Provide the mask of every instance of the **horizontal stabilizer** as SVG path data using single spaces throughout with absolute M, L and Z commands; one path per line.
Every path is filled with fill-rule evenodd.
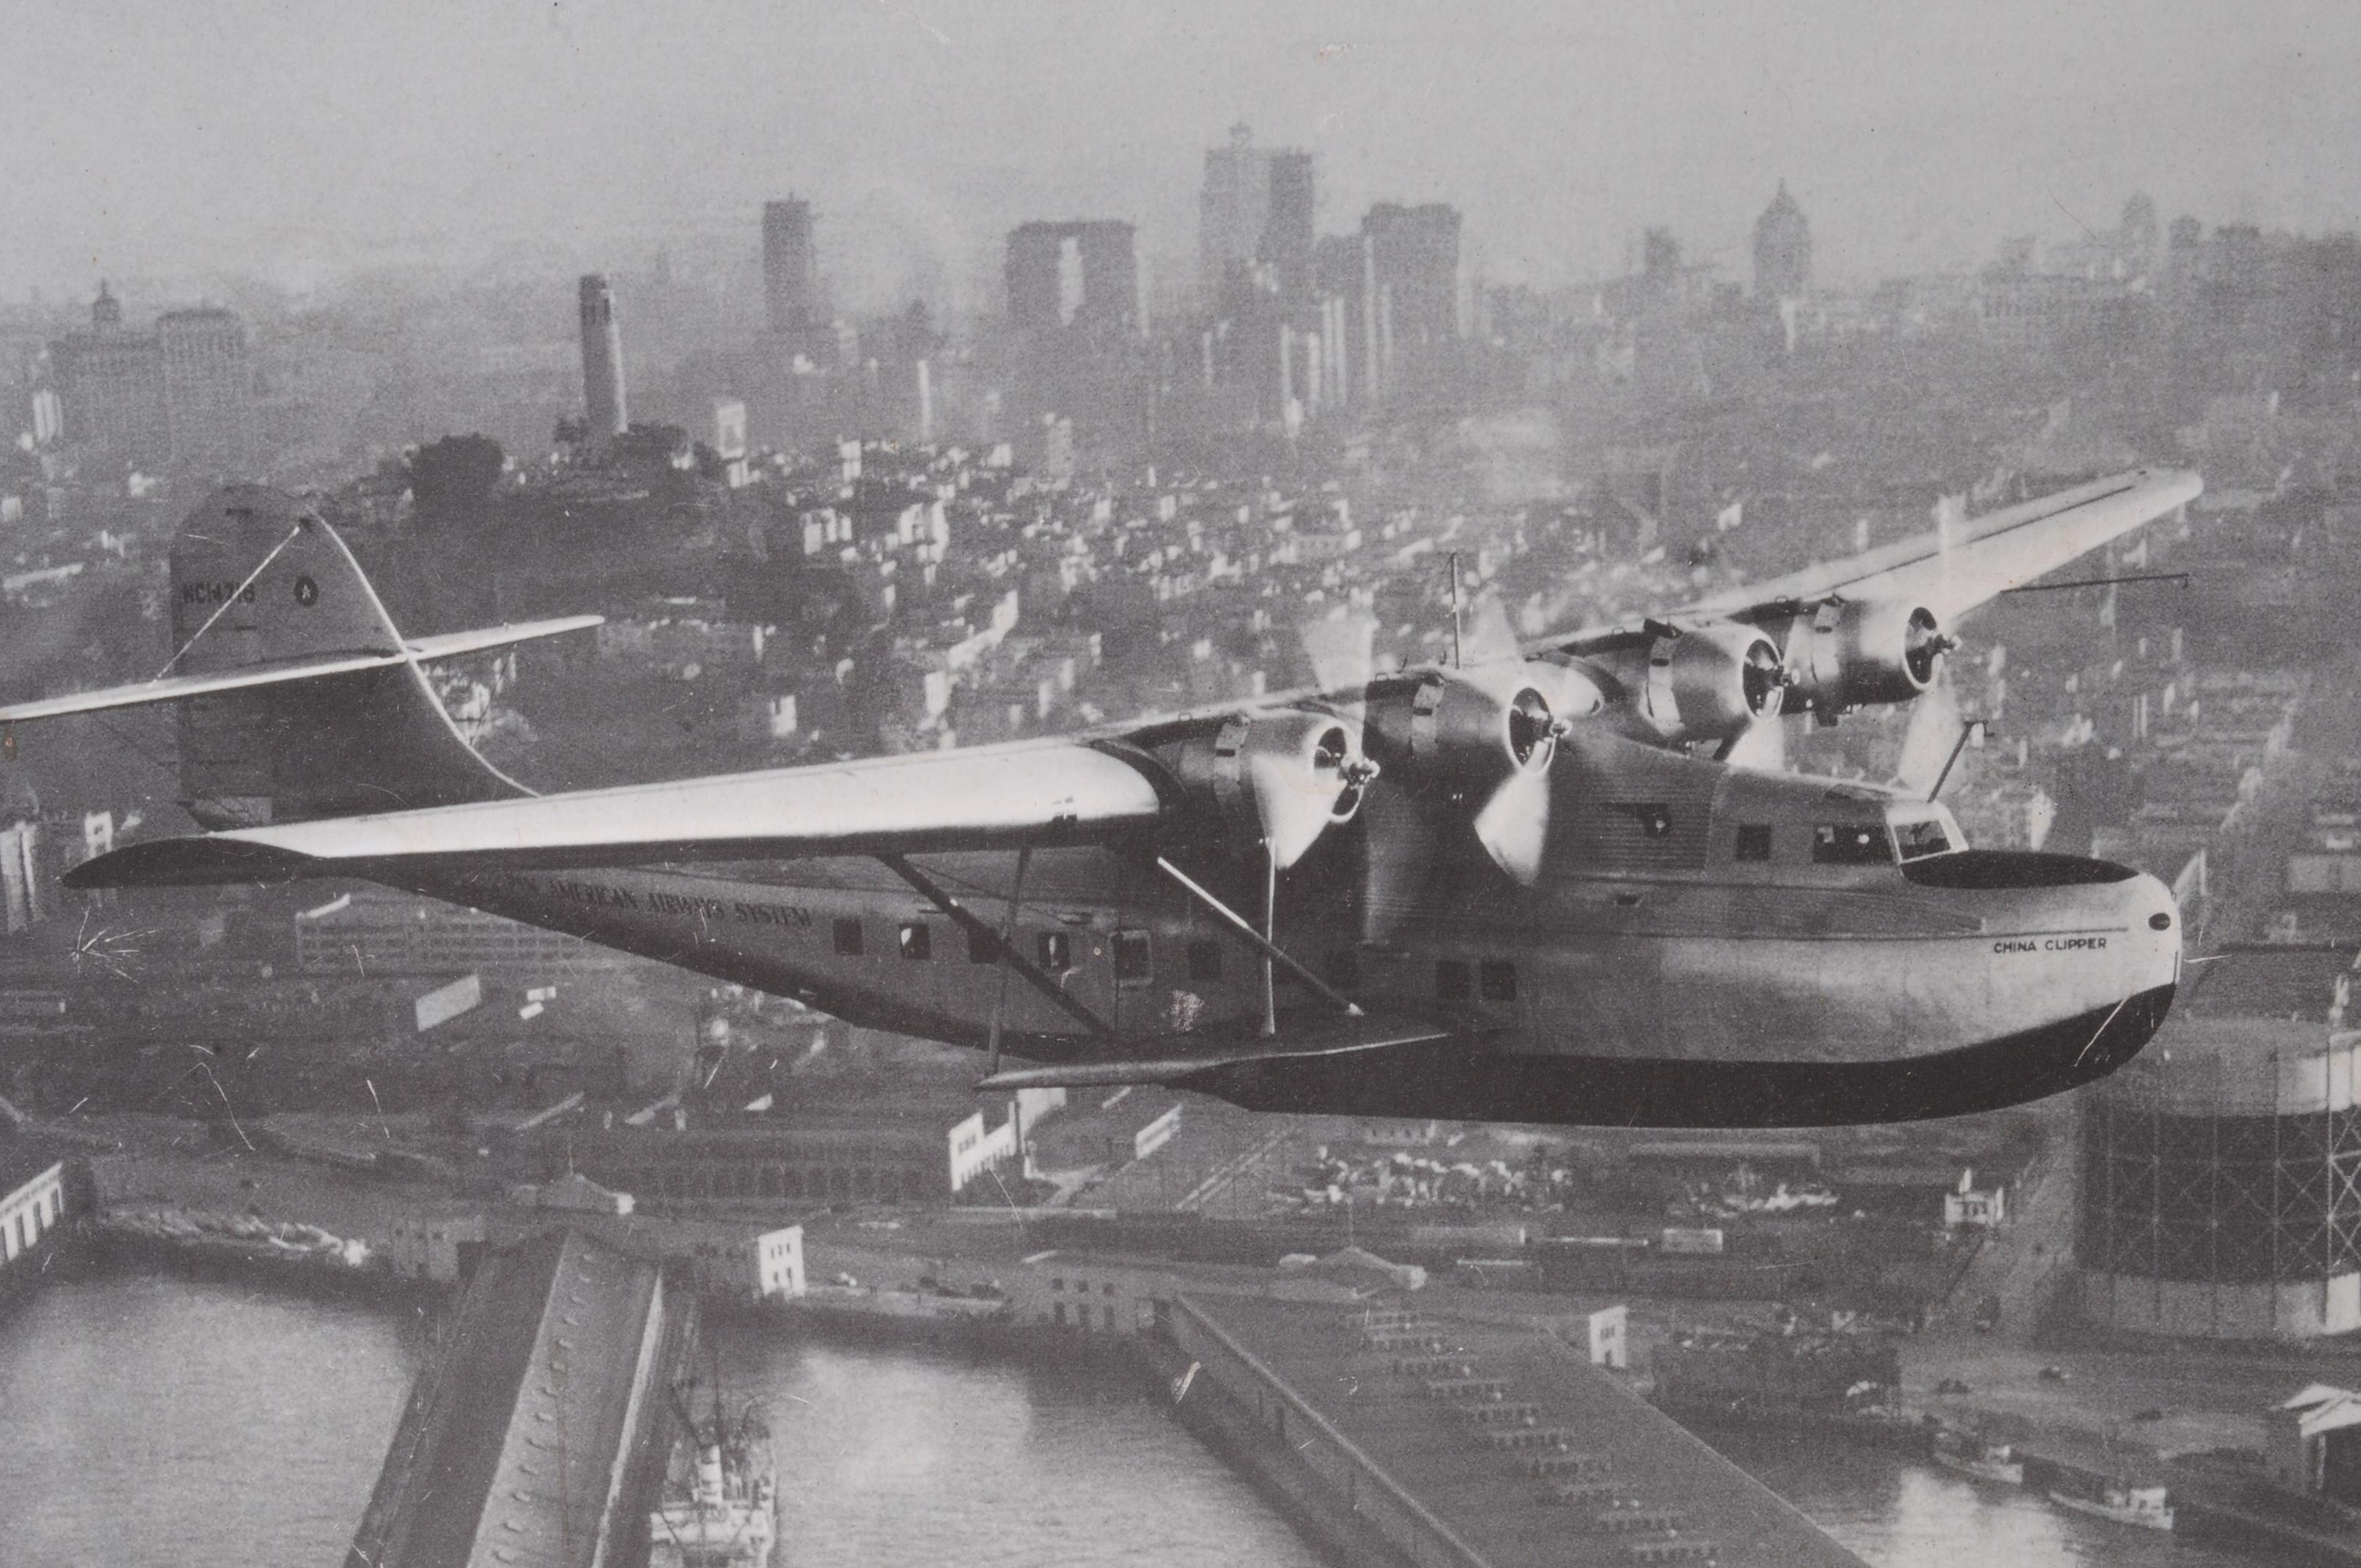
M 286 823 L 131 845 L 73 868 L 67 880 L 74 887 L 190 884 L 339 875 L 398 879 L 421 872 L 491 870 L 527 871 L 994 849 L 1104 841 L 1158 823 L 1165 808 L 1153 783 L 1134 765 L 1104 752 L 1062 741 L 1037 741 L 515 799 Z
M 1254 1067 L 1284 1061 L 1441 1043 L 1452 1037 L 1451 1031 L 1422 1020 L 1362 1015 L 1337 1019 L 1334 1025 L 1307 1029 L 1284 1038 L 1256 1038 L 1252 1045 L 1225 1049 L 1199 1036 L 1170 1036 L 1152 1042 L 1148 1048 L 1174 1052 L 1124 1060 L 1098 1060 L 1003 1070 L 983 1078 L 976 1086 L 978 1092 L 999 1092 L 1038 1088 L 1089 1088 L 1151 1084 L 1187 1088 L 1191 1076 L 1216 1069 Z
M 360 651 L 198 672 L 71 695 L 0 706 L 0 725 L 187 699 L 399 665 L 412 658 L 429 662 L 598 626 L 604 618 L 586 615 L 406 640 L 404 650 Z
M 404 639 L 412 652 L 422 662 L 430 662 L 596 627 L 604 622 L 603 615 L 585 614 L 536 621 L 511 623 L 459 632 Z
M 406 661 L 400 652 L 377 652 L 252 665 L 175 676 L 0 707 L 0 724 L 64 717 L 77 714 L 172 701 L 397 665 Z

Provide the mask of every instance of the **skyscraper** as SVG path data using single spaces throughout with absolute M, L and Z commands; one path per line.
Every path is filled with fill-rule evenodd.
M 1775 195 L 1755 224 L 1752 239 L 1754 293 L 1758 299 L 1768 301 L 1800 298 L 1809 291 L 1811 267 L 1811 241 L 1808 223 L 1782 180 Z
M 1368 248 L 1370 271 L 1395 352 L 1432 365 L 1435 354 L 1458 339 L 1461 215 L 1447 203 L 1410 206 L 1384 202 L 1372 207 L 1363 220 L 1362 232 Z
M 222 473 L 236 472 L 253 458 L 254 419 L 253 375 L 243 322 L 226 309 L 204 307 L 167 313 L 159 319 L 158 331 L 167 421 L 175 466 Z
M 579 312 L 588 438 L 593 450 L 603 450 L 609 442 L 628 429 L 628 414 L 620 327 L 615 315 L 612 293 L 605 275 L 584 275 L 579 281 Z
M 767 326 L 774 334 L 803 332 L 814 324 L 818 314 L 817 262 L 809 203 L 792 198 L 764 203 L 763 228 L 763 258 Z
M 1233 126 L 1228 145 L 1207 150 L 1201 202 L 1201 286 L 1209 300 L 1222 300 L 1240 275 L 1257 276 L 1264 288 L 1276 292 L 1287 315 L 1303 318 L 1312 307 L 1312 266 L 1316 218 L 1316 173 L 1313 154 L 1300 149 L 1257 148 L 1247 126 Z
M 171 444 L 166 408 L 163 355 L 156 336 L 126 330 L 119 302 L 104 281 L 92 309 L 92 326 L 51 344 L 51 357 L 60 399 L 64 440 L 133 464 L 160 466 L 170 456 Z
M 1313 157 L 1309 151 L 1274 150 L 1268 154 L 1268 201 L 1257 250 L 1257 265 L 1268 269 L 1286 317 L 1298 323 L 1312 302 L 1312 267 L 1316 215 L 1316 190 Z
M 1251 128 L 1242 124 L 1232 126 L 1227 146 L 1209 149 L 1205 156 L 1205 174 L 1201 198 L 1201 249 L 1200 285 L 1209 297 L 1217 294 L 1234 269 L 1251 269 L 1257 258 L 1271 192 L 1269 152 L 1253 146 Z
M 1133 225 L 1118 220 L 1028 223 L 1009 233 L 1005 270 L 1011 323 L 1025 330 L 1076 325 L 1096 334 L 1129 334 L 1140 326 L 1139 288 Z

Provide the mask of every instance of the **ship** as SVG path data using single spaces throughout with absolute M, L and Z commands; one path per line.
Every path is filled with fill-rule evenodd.
M 1979 1480 L 2009 1485 L 2024 1484 L 2024 1464 L 2011 1445 L 1981 1441 L 1970 1434 L 1946 1430 L 1936 1435 L 1931 1454 L 1939 1465 Z
M 660 1506 L 650 1515 L 649 1568 L 770 1568 L 777 1530 L 775 1480 L 768 1430 L 749 1404 L 733 1421 L 724 1411 L 717 1381 L 712 1414 L 700 1421 L 680 1386 L 670 1390 L 679 1430 Z
M 2119 1523 L 2160 1530 L 2174 1529 L 2174 1511 L 2169 1504 L 2166 1486 L 2135 1486 L 2109 1484 L 2095 1496 L 2054 1490 L 2049 1493 L 2050 1500 L 2070 1509 Z

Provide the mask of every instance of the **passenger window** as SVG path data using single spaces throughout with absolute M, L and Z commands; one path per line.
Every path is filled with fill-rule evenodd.
M 1052 973 L 1063 973 L 1071 968 L 1071 953 L 1070 935 L 1063 931 L 1042 932 L 1038 941 L 1039 967 Z
M 972 964 L 989 964 L 998 961 L 999 948 L 996 936 L 981 927 L 969 927 L 966 932 L 966 948 L 968 961 Z
M 1772 857 L 1772 829 L 1770 824 L 1741 824 L 1737 828 L 1734 859 L 1741 861 L 1768 861 Z
M 1955 849 L 1942 822 L 1934 818 L 1921 821 L 1895 824 L 1894 835 L 1900 859 L 1906 861 L 1927 856 L 1947 853 Z
M 1483 1001 L 1494 1003 L 1511 1003 L 1517 999 L 1517 971 L 1513 963 L 1502 960 L 1486 960 L 1479 966 L 1479 976 Z
M 1435 994 L 1438 1000 L 1449 1002 L 1463 1002 L 1472 997 L 1471 975 L 1468 964 L 1461 960 L 1444 959 L 1437 961 L 1435 968 Z
M 931 939 L 930 927 L 922 922 L 903 925 L 899 930 L 899 946 L 903 959 L 911 961 L 928 961 L 931 958 Z
M 1812 857 L 1817 863 L 1848 865 L 1891 864 L 1893 854 L 1883 824 L 1823 824 L 1816 827 Z
M 834 950 L 839 956 L 856 957 L 862 955 L 863 948 L 862 925 L 858 919 L 837 919 L 833 926 Z
M 1145 986 L 1152 980 L 1152 952 L 1150 933 L 1143 931 L 1117 931 L 1114 938 L 1115 976 L 1119 984 L 1133 986 Z
M 1187 948 L 1188 974 L 1191 981 L 1219 981 L 1223 973 L 1222 948 L 1220 943 L 1210 939 L 1200 939 L 1190 942 Z

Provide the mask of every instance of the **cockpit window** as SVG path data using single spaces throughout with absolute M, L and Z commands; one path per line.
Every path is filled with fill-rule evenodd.
M 1850 823 L 1846 824 L 1822 824 L 1815 827 L 1812 857 L 1816 863 L 1849 865 L 1891 864 L 1893 853 L 1883 824 Z
M 1948 853 L 1961 846 L 1954 842 L 1945 823 L 1937 818 L 1894 823 L 1894 839 L 1900 860 L 1905 862 L 1933 855 Z

